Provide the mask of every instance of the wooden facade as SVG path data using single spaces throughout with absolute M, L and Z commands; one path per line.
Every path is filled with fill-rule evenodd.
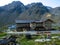
M 28 30 L 26 31 L 30 30 L 30 24 L 28 23 L 17 23 L 16 26 L 17 31 L 21 31 Z
M 54 21 L 50 19 L 47 19 L 43 21 L 27 21 L 23 22 L 25 21 L 21 22 L 17 22 L 16 25 L 16 30 L 19 31 L 32 31 L 30 30 L 37 31 L 43 31 L 52 29 L 52 25 L 54 22 Z M 33 27 L 30 26 L 31 24 L 32 26 Z M 34 28 L 34 26 L 35 26 L 35 27 Z

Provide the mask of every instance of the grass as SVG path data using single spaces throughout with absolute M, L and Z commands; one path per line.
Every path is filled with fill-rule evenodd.
M 0 32 L 0 38 L 7 35 L 6 33 L 2 32 Z
M 17 42 L 22 45 L 46 45 L 44 44 L 52 45 L 53 44 L 60 45 L 60 40 L 58 39 L 51 39 L 51 41 L 49 42 L 35 42 L 35 39 L 39 39 L 43 38 L 42 35 L 40 35 L 32 36 L 32 39 L 28 39 L 24 36 L 26 35 L 20 35 L 18 39 L 17 37 Z M 0 33 L 0 37 L 2 37 L 6 35 L 6 33 Z M 60 34 L 53 34 L 50 36 L 60 36 Z M 44 34 L 45 38 L 46 38 L 47 35 Z M 55 40 L 55 41 L 54 42 L 54 40 Z
M 35 39 L 39 39 L 43 37 L 39 36 L 33 36 L 32 35 L 33 39 L 29 39 L 29 40 L 25 38 L 27 37 L 24 36 L 22 36 L 19 38 L 18 39 L 19 44 L 24 45 L 46 45 L 44 44 L 52 45 L 53 43 L 57 45 L 60 45 L 60 40 L 59 39 L 55 39 L 55 42 L 54 39 L 50 39 L 52 40 L 49 42 L 35 42 Z M 51 36 L 60 36 L 60 34 L 54 34 Z M 45 35 L 45 37 L 46 37 L 46 36 Z

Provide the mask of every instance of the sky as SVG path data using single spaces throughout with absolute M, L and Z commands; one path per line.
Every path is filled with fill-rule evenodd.
M 8 4 L 14 1 L 20 1 L 25 5 L 35 2 L 42 2 L 44 4 L 42 5 L 53 7 L 53 8 L 56 7 L 60 7 L 60 0 L 0 0 L 0 6 L 3 6 Z

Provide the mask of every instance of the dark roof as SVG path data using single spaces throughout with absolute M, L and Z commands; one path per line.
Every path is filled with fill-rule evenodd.
M 34 20 L 16 20 L 16 23 L 27 23 L 34 22 Z
M 51 19 L 48 19 L 44 22 L 48 21 L 55 22 Z

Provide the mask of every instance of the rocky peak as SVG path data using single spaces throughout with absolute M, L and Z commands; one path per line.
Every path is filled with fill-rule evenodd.
M 8 10 L 15 9 L 13 8 L 20 7 L 24 7 L 24 4 L 19 1 L 13 1 L 13 2 L 9 4 L 2 7 L 3 9 Z

